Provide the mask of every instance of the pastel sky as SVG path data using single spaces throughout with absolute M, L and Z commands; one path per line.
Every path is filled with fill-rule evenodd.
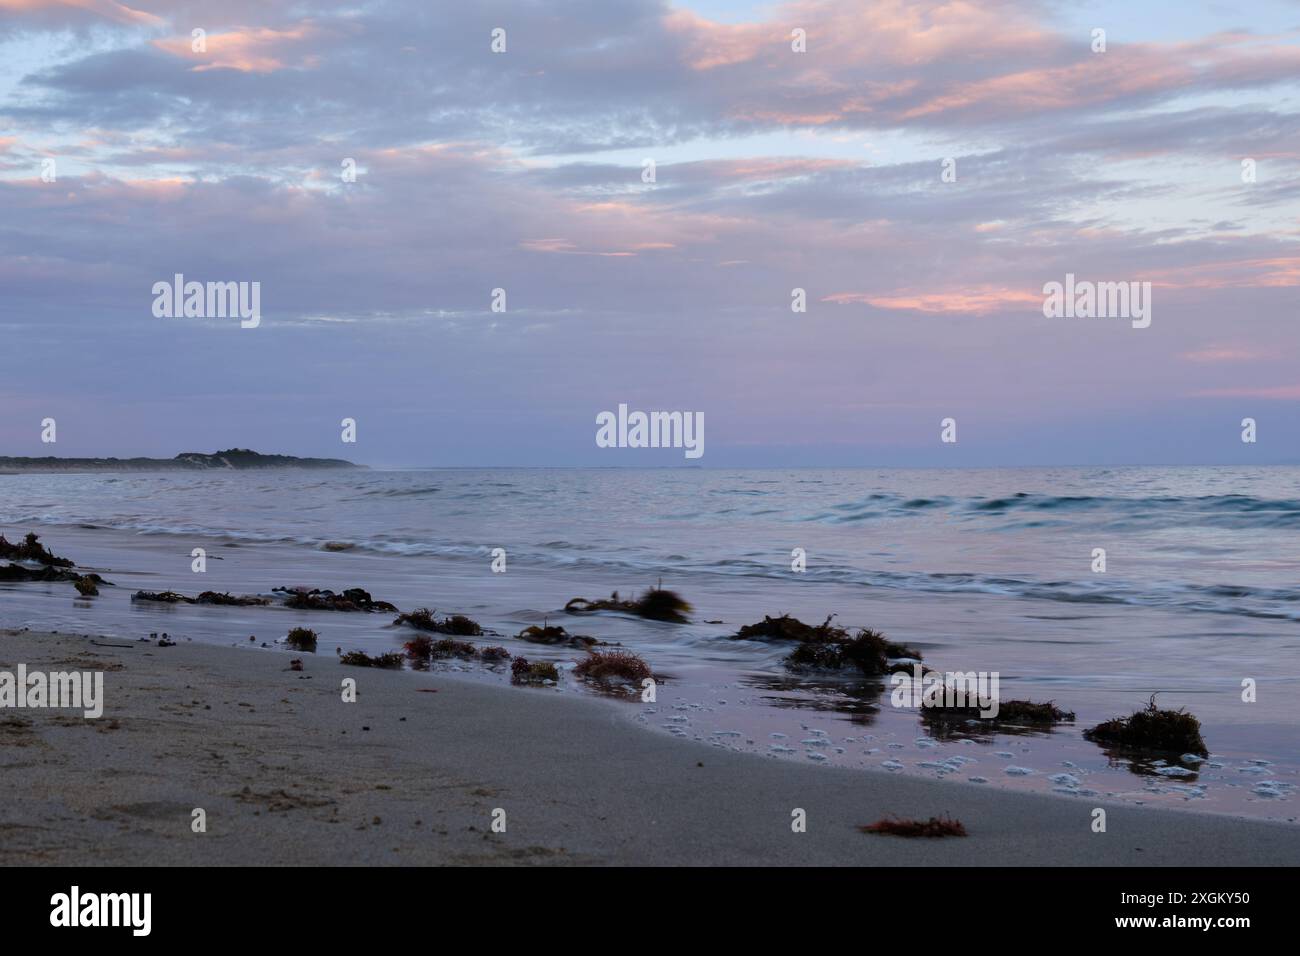
M 0 455 L 163 455 L 235 445 L 389 465 L 683 465 L 683 452 L 597 449 L 595 415 L 615 407 L 703 412 L 707 466 L 1216 463 L 1300 461 L 1300 3 L 798 1 L 794 2 L 269 0 L 0 0 Z M 261 282 L 262 321 L 154 317 L 152 285 L 179 272 L 189 280 Z M 1043 286 L 1070 273 L 1083 281 L 1152 283 L 1152 321 L 1043 317 Z M 940 420 L 957 419 L 958 444 L 940 443 Z M 340 443 L 342 418 L 357 419 L 358 444 Z M 1258 420 L 1258 444 L 1240 442 L 1242 418 Z M 58 420 L 58 444 L 40 443 L 44 417 Z M 791 311 L 793 288 L 806 289 L 807 312 Z M 506 289 L 506 312 L 490 311 L 494 288 Z M 505 29 L 506 52 L 491 51 L 493 29 Z M 806 31 L 806 53 L 791 50 L 793 30 Z M 1105 29 L 1106 51 L 1094 52 L 1093 30 Z

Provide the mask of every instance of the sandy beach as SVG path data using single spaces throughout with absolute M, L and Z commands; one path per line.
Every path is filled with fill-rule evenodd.
M 92 721 L 73 711 L 7 709 L 0 717 L 0 784 L 11 797 L 0 806 L 0 864 L 143 864 L 252 865 L 296 864 L 913 865 L 1294 865 L 1300 861 L 1300 829 L 1290 825 L 1065 797 L 995 791 L 970 784 L 794 764 L 673 739 L 638 728 L 627 713 L 640 705 L 569 697 L 545 690 L 493 687 L 443 674 L 421 675 L 341 666 L 332 655 L 303 655 L 304 671 L 290 670 L 288 653 L 184 643 L 173 646 L 76 635 L 0 631 L 0 669 L 105 670 L 105 715 Z M 945 814 L 961 820 L 970 834 L 966 839 L 916 840 L 862 834 L 856 827 L 889 815 L 920 817 Z M 339 683 L 347 676 L 357 679 L 358 701 L 343 703 Z M 1090 829 L 1092 807 L 1107 808 L 1107 833 Z M 791 832 L 793 809 L 806 810 L 807 832 Z M 191 832 L 193 809 L 206 811 L 206 833 Z M 506 832 L 492 833 L 493 811 L 505 810 Z

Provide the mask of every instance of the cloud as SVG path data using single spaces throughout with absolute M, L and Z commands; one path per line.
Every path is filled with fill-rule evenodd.
M 86 56 L 28 75 L 24 84 L 38 103 L 22 111 L 34 121 L 116 126 L 167 119 L 170 136 L 182 141 L 221 142 L 244 126 L 284 124 L 285 137 L 321 136 L 342 126 L 373 143 L 482 139 L 508 143 L 538 155 L 662 144 L 779 129 L 880 130 L 900 126 L 962 134 L 984 128 L 1022 142 L 1061 133 L 1051 117 L 1067 117 L 1072 127 L 1113 109 L 1152 108 L 1198 91 L 1266 87 L 1294 79 L 1300 56 L 1287 35 L 1234 34 L 1177 43 L 1113 44 L 1104 55 L 1040 22 L 1031 4 L 891 0 L 866 5 L 846 0 L 785 3 L 762 21 L 723 25 L 661 0 L 613 0 L 594 14 L 588 3 L 448 5 L 397 3 L 361 9 L 319 1 L 305 6 L 278 3 L 233 5 L 214 16 L 195 3 L 170 13 L 171 36 L 150 38 L 111 52 L 91 49 Z M 496 56 L 489 49 L 490 29 L 508 23 L 509 50 Z M 190 50 L 189 25 L 206 22 L 208 53 Z M 790 50 L 791 24 L 808 30 L 807 53 Z M 226 73 L 268 79 L 254 88 Z M 151 59 L 163 51 L 172 63 Z
M 310 23 L 303 23 L 291 28 L 279 30 L 270 28 L 238 29 L 203 36 L 201 50 L 193 49 L 199 41 L 189 36 L 154 40 L 153 45 L 164 52 L 193 62 L 192 70 L 198 72 L 217 69 L 230 69 L 242 72 L 268 73 L 287 68 L 286 60 L 295 60 L 299 65 L 312 66 L 320 61 L 314 53 L 302 52 L 302 47 L 319 36 L 319 30 Z
M 858 293 L 836 293 L 826 296 L 821 300 L 838 304 L 865 303 L 881 309 L 935 313 L 953 313 L 979 316 L 1006 310 L 1019 311 L 1041 309 L 1044 296 L 1023 290 L 984 287 L 952 291 L 918 292 L 890 295 L 877 295 Z
M 20 15 L 47 14 L 51 16 L 34 17 L 39 22 L 54 23 L 67 16 L 75 16 L 79 14 L 89 14 L 122 24 L 141 25 L 156 25 L 162 22 L 160 17 L 111 0 L 0 0 L 0 11 Z
M 1120 43 L 1097 55 L 1035 3 L 796 2 L 729 25 L 659 0 L 521 4 L 265 2 L 143 4 L 160 22 L 2 0 L 11 18 L 0 152 L 0 271 L 12 348 L 26 359 L 13 380 L 31 394 L 57 396 L 51 382 L 66 382 L 88 408 L 143 401 L 149 388 L 202 389 L 249 424 L 263 409 L 356 404 L 396 450 L 411 433 L 434 435 L 430 409 L 456 406 L 465 448 L 553 434 L 568 421 L 587 423 L 593 399 L 716 410 L 736 440 L 821 445 L 926 427 L 940 406 L 975 422 L 1055 425 L 1085 408 L 1104 425 L 1140 407 L 1186 414 L 1176 397 L 1241 387 L 1227 375 L 1290 354 L 1300 243 L 1300 113 L 1276 85 L 1296 76 L 1285 25 L 1257 24 L 1257 32 Z M 157 321 L 150 312 L 151 284 L 180 272 L 193 279 L 262 281 L 264 325 L 251 339 L 216 322 Z M 1070 273 L 1096 280 L 1152 281 L 1158 302 L 1153 327 L 1042 318 L 1042 285 Z M 58 159 L 58 182 L 39 181 L 39 157 Z M 490 30 L 508 29 L 508 53 L 491 53 Z M 192 25 L 208 30 L 206 54 L 190 50 Z M 1240 160 L 1257 158 L 1258 182 L 1241 182 Z M 791 313 L 791 289 L 807 290 L 808 313 Z M 790 50 L 792 28 L 807 29 L 808 53 Z M 1288 387 L 1248 383 L 1262 397 L 1286 397 Z M 507 312 L 490 311 L 494 288 L 508 291 Z M 645 156 L 656 158 L 656 183 L 641 181 Z M 957 181 L 940 178 L 945 157 L 956 159 Z M 356 182 L 341 180 L 345 160 L 356 162 Z

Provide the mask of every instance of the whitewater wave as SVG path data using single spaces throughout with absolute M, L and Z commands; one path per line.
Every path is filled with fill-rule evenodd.
M 1120 605 L 1259 618 L 1300 621 L 1300 590 L 1229 583 L 1150 583 L 1113 577 L 1076 580 L 1046 580 L 972 572 L 934 572 L 864 569 L 824 561 L 800 574 L 801 582 L 937 594 L 971 594 L 1070 604 Z M 604 547 L 557 538 L 511 546 L 510 559 L 514 567 L 587 569 L 624 574 L 637 582 L 668 573 L 678 577 L 719 576 L 788 581 L 790 568 L 767 555 L 696 559 L 677 553 L 654 554 L 636 547 Z M 163 535 L 241 543 L 294 546 L 319 551 L 340 538 L 125 521 L 101 522 L 95 527 L 151 536 Z M 388 535 L 368 538 L 347 537 L 348 550 L 411 559 L 486 559 L 493 547 L 479 542 L 405 539 Z M 85 526 L 85 522 L 33 516 L 28 524 Z
M 483 559 L 497 546 L 507 546 L 512 567 L 594 569 L 641 582 L 666 574 L 790 580 L 789 549 L 800 544 L 812 556 L 800 582 L 929 594 L 979 594 L 1061 604 L 1121 605 L 1296 620 L 1300 599 L 1292 585 L 1300 558 L 1292 532 L 1300 520 L 1300 474 L 1295 471 L 1220 473 L 1152 470 L 1120 474 L 1059 471 L 1026 479 L 1023 472 L 747 474 L 594 471 L 469 471 L 387 472 L 329 477 L 294 475 L 18 477 L 0 484 L 0 526 L 91 526 L 150 536 L 161 535 L 329 551 L 329 542 L 348 542 L 351 551 L 413 559 Z M 1087 555 L 1098 544 L 1124 557 L 1106 574 L 1089 574 Z M 1235 493 L 1171 493 L 1219 489 Z
M 843 524 L 886 518 L 904 518 L 920 513 L 944 511 L 957 520 L 974 520 L 1016 516 L 1025 513 L 1068 516 L 1089 514 L 1101 517 L 1101 527 L 1129 528 L 1195 525 L 1220 528 L 1278 528 L 1300 524 L 1300 500 L 1259 498 L 1241 495 L 1124 497 L 1069 495 L 1055 496 L 1025 493 L 993 498 L 913 497 L 874 494 L 855 502 L 840 503 L 797 520 L 822 523 Z M 1044 526 L 1042 520 L 1001 525 L 1005 528 Z

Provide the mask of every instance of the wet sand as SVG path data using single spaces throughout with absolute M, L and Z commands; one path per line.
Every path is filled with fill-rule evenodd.
M 431 605 L 446 613 L 465 613 L 493 632 L 489 642 L 569 668 L 581 657 L 572 647 L 534 645 L 512 638 L 525 627 L 550 621 L 635 652 L 668 680 L 657 715 L 642 711 L 643 725 L 793 762 L 883 770 L 931 779 L 981 777 L 989 788 L 1045 793 L 1077 783 L 1080 797 L 1296 822 L 1299 775 L 1291 677 L 1294 650 L 1282 650 L 1233 617 L 1191 619 L 1124 606 L 1092 605 L 1085 615 L 1040 632 L 1024 601 L 991 596 L 929 595 L 919 613 L 913 592 L 883 588 L 857 593 L 791 582 L 765 584 L 704 573 L 674 581 L 698 608 L 694 624 L 665 624 L 621 614 L 565 615 L 563 605 L 574 595 L 606 595 L 630 582 L 605 568 L 565 569 L 519 562 L 506 574 L 493 574 L 487 561 L 431 556 L 404 558 L 361 550 L 328 553 L 286 543 L 232 543 L 60 526 L 45 543 L 115 583 L 92 600 L 79 600 L 66 582 L 0 584 L 0 627 L 112 634 L 128 639 L 163 631 L 215 646 L 245 645 L 249 634 L 274 643 L 296 625 L 319 629 L 324 647 L 379 653 L 396 651 L 410 635 L 387 616 L 291 610 L 269 589 L 278 584 L 341 589 L 361 585 L 405 610 Z M 733 641 L 728 637 L 770 611 L 819 622 L 833 611 L 847 627 L 871 626 L 919 650 L 934 668 L 1001 671 L 1005 699 L 1051 700 L 1078 718 L 1047 733 L 980 733 L 970 745 L 938 738 L 914 710 L 890 707 L 887 682 L 838 673 L 792 673 L 781 663 L 791 648 L 781 642 Z M 1129 761 L 1083 738 L 1081 730 L 1143 706 L 1157 689 L 1163 706 L 1196 713 L 1211 751 L 1210 761 L 1167 768 L 1182 776 L 1134 772 Z M 132 601 L 136 589 L 196 594 L 205 589 L 274 597 L 271 607 L 223 608 Z M 1239 673 L 1268 673 L 1271 687 L 1249 706 L 1240 701 Z M 1200 635 L 1176 652 L 1135 637 L 1135 633 Z M 192 572 L 191 546 L 208 544 L 205 574 Z M 486 674 L 478 662 L 467 666 L 476 680 L 505 685 L 507 676 Z M 830 734 L 825 747 L 803 747 L 816 727 Z M 958 771 L 939 766 L 953 756 L 976 761 Z M 0 527 L 12 541 L 26 533 L 26 524 Z M 110 486 L 91 484 L 88 509 Z M 568 696 L 591 696 L 587 690 L 565 681 Z M 1095 674 L 1098 654 L 1108 661 L 1105 679 Z
M 92 721 L 73 711 L 3 709 L 0 719 L 0 864 L 327 865 L 368 864 L 928 865 L 1295 865 L 1300 863 L 1300 826 L 1137 806 L 1100 800 L 1006 792 L 968 784 L 790 763 L 669 738 L 637 727 L 628 717 L 640 705 L 565 696 L 548 690 L 496 687 L 444 674 L 422 675 L 341 666 L 331 653 L 301 655 L 184 642 L 172 647 L 114 639 L 0 630 L 0 669 L 105 670 L 105 715 Z M 921 817 L 946 814 L 961 820 L 969 837 L 920 841 L 861 834 L 856 827 L 890 815 Z M 358 701 L 343 703 L 339 683 L 347 676 L 357 681 Z M 1107 808 L 1107 833 L 1092 833 L 1092 809 Z M 807 831 L 791 832 L 793 809 L 806 810 Z M 193 809 L 206 811 L 206 833 L 191 832 Z M 506 832 L 492 833 L 493 811 L 505 810 Z M 306 661 L 302 673 L 288 669 L 292 655 Z

